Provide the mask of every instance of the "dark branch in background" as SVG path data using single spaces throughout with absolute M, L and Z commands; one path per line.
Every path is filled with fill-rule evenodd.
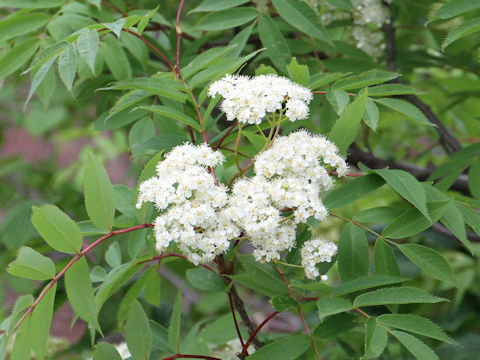
M 436 126 L 436 130 L 440 136 L 440 143 L 445 150 L 447 154 L 450 154 L 458 151 L 462 149 L 461 145 L 458 141 L 441 122 L 439 118 L 434 114 L 430 107 L 421 100 L 418 96 L 412 94 L 399 96 L 409 101 L 421 110 L 429 121 Z M 384 29 L 386 37 L 386 68 L 392 71 L 396 71 L 396 66 L 395 62 L 396 58 L 395 33 L 395 28 L 393 24 L 393 19 L 391 18 L 389 23 L 384 26 Z M 397 79 L 390 81 L 393 83 L 402 83 Z M 391 14 L 391 5 L 387 4 L 385 5 L 389 7 Z
M 231 296 L 232 301 L 235 308 L 238 312 L 242 320 L 243 324 L 251 337 L 255 330 L 255 329 L 246 311 L 244 303 L 240 296 L 238 294 L 234 285 L 229 283 L 232 281 L 226 276 L 222 276 L 222 277 L 226 284 L 230 286 L 229 297 Z M 225 263 L 225 259 L 222 255 L 218 255 L 216 259 L 217 264 L 220 275 L 229 275 L 229 266 Z M 254 334 L 253 340 L 252 341 L 256 349 L 261 348 L 262 344 Z
M 390 160 L 386 160 L 368 152 L 361 150 L 354 142 L 349 149 L 349 154 L 347 158 L 348 163 L 357 167 L 360 162 L 373 169 L 379 169 L 387 167 L 406 171 L 413 175 L 420 181 L 425 181 L 435 169 L 435 167 L 429 167 L 425 168 L 406 162 Z M 468 184 L 468 175 L 463 174 L 452 184 L 451 189 L 461 192 L 462 194 L 470 196 L 470 192 Z

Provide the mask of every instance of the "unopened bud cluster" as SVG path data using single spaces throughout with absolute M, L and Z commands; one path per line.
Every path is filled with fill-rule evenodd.
M 300 120 L 306 118 L 309 112 L 308 105 L 312 98 L 312 94 L 309 89 L 293 82 L 286 78 L 275 75 L 263 75 L 250 78 L 246 76 L 234 75 L 227 74 L 224 78 L 214 82 L 209 89 L 209 96 L 214 97 L 219 93 L 223 98 L 221 108 L 228 120 L 232 121 L 236 119 L 241 123 L 256 124 L 260 124 L 268 113 L 273 113 L 280 110 L 285 109 L 285 114 L 290 121 Z

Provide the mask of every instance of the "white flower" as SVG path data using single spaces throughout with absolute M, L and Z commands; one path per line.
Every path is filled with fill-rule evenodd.
M 285 104 L 286 114 L 290 121 L 302 119 L 307 117 L 309 112 L 308 105 L 312 98 L 312 94 L 309 89 L 293 82 L 286 78 L 275 75 L 262 75 L 251 78 L 244 76 L 240 76 L 227 74 L 224 78 L 214 82 L 210 87 L 208 92 L 209 96 L 213 97 L 220 94 L 224 99 L 221 105 L 221 110 L 225 113 L 227 120 L 232 121 L 236 118 L 240 123 L 259 124 L 268 113 L 272 113 L 281 109 Z
M 257 261 L 266 262 L 280 259 L 280 253 L 291 249 L 295 244 L 295 231 L 297 224 L 306 222 L 308 218 L 313 217 L 321 221 L 327 217 L 328 212 L 322 201 L 322 195 L 333 187 L 334 181 L 327 171 L 331 168 L 335 168 L 340 176 L 344 176 L 348 169 L 344 159 L 339 155 L 335 145 L 320 135 L 312 135 L 306 131 L 299 131 L 284 137 L 278 137 L 270 148 L 257 156 L 254 165 L 255 177 L 237 180 L 233 187 L 228 206 L 225 211 L 238 227 L 245 231 L 255 249 L 253 254 Z
M 238 358 L 237 354 L 242 352 L 242 347 L 241 343 L 239 339 L 235 339 L 228 341 L 225 345 L 221 346 L 214 346 L 216 347 L 211 346 L 211 355 L 219 358 L 223 360 L 237 360 Z M 256 351 L 253 345 L 249 345 L 248 350 L 248 354 L 252 354 Z
M 332 242 L 322 239 L 316 238 L 305 242 L 301 250 L 301 261 L 306 277 L 310 279 L 314 279 L 320 275 L 316 265 L 322 262 L 331 262 L 332 258 L 337 252 L 337 246 Z M 325 275 L 321 275 L 321 281 L 325 281 L 329 278 Z
M 196 264 L 211 261 L 218 255 L 223 253 L 228 249 L 230 239 L 239 235 L 239 230 L 224 213 L 223 209 L 228 201 L 227 188 L 222 185 L 218 186 L 214 184 L 214 179 L 208 171 L 208 167 L 221 164 L 225 159 L 219 151 L 214 151 L 206 145 L 198 145 L 184 144 L 173 149 L 166 156 L 164 161 L 159 162 L 156 168 L 157 176 L 145 181 L 140 185 L 137 207 L 141 207 L 143 202 L 152 202 L 161 213 L 154 221 L 154 232 L 156 240 L 156 248 L 158 252 L 165 252 L 172 241 L 176 243 L 180 250 L 186 255 L 188 260 Z

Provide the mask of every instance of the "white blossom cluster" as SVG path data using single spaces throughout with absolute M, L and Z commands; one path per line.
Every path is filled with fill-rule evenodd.
M 175 148 L 167 154 L 165 160 L 158 163 L 157 168 L 157 176 L 144 181 L 140 186 L 137 208 L 141 207 L 143 202 L 152 202 L 161 213 L 154 222 L 154 232 L 156 240 L 156 248 L 158 252 L 166 251 L 171 241 L 175 242 L 181 251 L 187 255 L 187 259 L 195 264 L 211 261 L 218 255 L 226 251 L 229 245 L 229 240 L 238 235 L 239 231 L 222 209 L 226 206 L 228 199 L 226 187 L 222 185 L 215 185 L 214 179 L 206 167 L 213 167 L 220 164 L 224 161 L 224 156 L 218 151 L 214 151 L 206 145 L 197 146 L 188 144 L 184 144 Z
M 329 214 L 322 201 L 322 194 L 333 187 L 333 180 L 329 174 L 327 168 L 336 168 L 339 176 L 344 176 L 347 172 L 348 168 L 343 158 L 339 156 L 335 145 L 320 135 L 312 135 L 306 131 L 299 131 L 284 137 L 278 137 L 269 149 L 256 156 L 254 168 L 256 175 L 251 178 L 238 180 L 234 185 L 228 207 L 226 211 L 236 224 L 245 231 L 255 249 L 253 254 L 257 261 L 266 262 L 279 259 L 281 251 L 290 250 L 295 244 L 295 233 L 296 225 L 305 222 L 311 216 L 321 221 Z M 292 216 L 285 217 L 281 215 L 289 211 L 293 211 Z
M 314 279 L 320 275 L 316 265 L 321 262 L 331 262 L 333 257 L 337 252 L 337 246 L 333 242 L 317 238 L 305 242 L 301 250 L 301 261 L 306 277 L 310 279 Z M 321 275 L 321 281 L 325 281 L 329 278 L 325 275 Z
M 352 0 L 352 4 L 357 11 L 353 13 L 353 20 L 355 24 L 360 25 L 366 25 L 371 24 L 378 28 L 382 27 L 386 23 L 388 23 L 390 18 L 390 14 L 387 7 L 383 5 L 382 0 Z
M 246 76 L 232 75 L 228 74 L 223 78 L 214 82 L 210 87 L 208 92 L 209 96 L 214 97 L 219 93 L 223 98 L 221 108 L 230 122 L 236 119 L 241 123 L 256 124 L 260 124 L 267 113 L 273 113 L 279 110 L 286 109 L 285 114 L 291 122 L 306 118 L 309 112 L 308 105 L 312 98 L 312 94 L 309 89 L 293 82 L 286 78 L 275 75 L 262 75 L 251 78 Z

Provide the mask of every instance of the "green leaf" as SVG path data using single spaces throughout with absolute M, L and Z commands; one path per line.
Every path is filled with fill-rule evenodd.
M 327 89 L 326 97 L 329 102 L 332 106 L 336 113 L 339 115 L 344 111 L 350 100 L 349 97 L 348 93 L 342 90 L 331 89 Z
M 266 49 L 265 53 L 270 59 L 277 69 L 284 73 L 287 73 L 287 64 L 292 56 L 289 46 L 279 29 L 275 21 L 267 14 L 262 14 L 258 27 L 259 36 L 262 44 Z
M 148 318 L 140 303 L 135 300 L 131 304 L 128 318 L 125 327 L 126 342 L 133 358 L 137 360 L 148 360 L 150 356 L 152 348 L 152 333 L 150 327 Z
M 345 282 L 368 275 L 369 263 L 369 248 L 366 236 L 363 230 L 350 223 L 347 223 L 342 230 L 338 247 L 338 268 L 340 276 L 343 282 Z
M 468 239 L 467 240 L 465 225 L 465 221 L 462 213 L 456 205 L 454 201 L 450 201 L 443 214 L 440 220 L 442 224 L 450 230 L 462 243 L 473 255 L 473 249 L 472 245 Z
M 398 263 L 396 257 L 392 248 L 382 239 L 378 238 L 375 244 L 374 251 L 375 273 L 378 275 L 382 275 L 399 276 L 401 275 Z
M 391 333 L 416 359 L 421 360 L 439 360 L 438 356 L 434 353 L 432 349 L 426 345 L 421 341 L 415 337 L 406 333 L 399 331 L 392 331 Z
M 159 114 L 171 119 L 179 121 L 189 126 L 190 126 L 198 131 L 203 131 L 199 123 L 184 113 L 166 106 L 160 105 L 152 105 L 150 106 L 141 106 L 135 109 L 143 109 L 154 113 Z
M 440 19 L 448 19 L 456 16 L 466 12 L 480 7 L 480 3 L 475 1 L 467 0 L 450 0 L 436 11 L 429 21 L 429 22 Z
M 54 278 L 56 272 L 55 265 L 51 259 L 42 255 L 29 247 L 21 247 L 18 253 L 17 259 L 9 265 L 7 271 L 12 275 L 34 280 L 48 280 Z
M 128 316 L 130 306 L 134 300 L 136 300 L 140 295 L 150 277 L 149 274 L 152 272 L 158 272 L 155 266 L 151 266 L 135 281 L 124 296 L 120 304 L 117 317 L 117 321 L 119 328 L 123 327 L 123 325 Z
M 366 322 L 365 341 L 365 356 L 367 359 L 372 358 L 378 358 L 383 352 L 386 346 L 388 341 L 388 337 L 386 329 L 382 326 L 378 326 L 375 318 L 371 318 Z
M 40 39 L 36 38 L 32 38 L 25 41 L 9 50 L 4 56 L 0 58 L 0 80 L 10 75 L 23 66 L 37 50 L 40 44 Z
M 249 2 L 248 0 L 224 0 L 220 1 L 216 0 L 205 0 L 193 9 L 188 12 L 189 13 L 205 12 L 218 11 L 234 7 Z
M 324 0 L 328 3 L 338 8 L 349 11 L 355 11 L 355 9 L 351 3 L 350 0 Z
M 264 49 L 259 49 L 243 57 L 239 58 L 227 58 L 223 61 L 200 72 L 194 76 L 192 78 L 189 83 L 191 89 L 207 81 L 214 80 L 224 76 L 227 73 L 231 73 L 235 71 L 246 62 L 256 55 L 256 54 Z
M 405 171 L 399 170 L 382 169 L 378 170 L 374 170 L 374 172 L 382 177 L 396 192 L 413 205 L 430 221 L 430 217 L 427 206 L 427 198 L 424 189 L 419 181 L 412 175 Z
M 378 317 L 377 321 L 387 326 L 411 332 L 432 338 L 454 345 L 459 345 L 459 343 L 449 337 L 437 324 L 426 318 L 411 314 L 385 314 Z
M 13 348 L 11 352 L 10 360 L 29 360 L 31 357 L 31 341 L 32 335 L 31 331 L 30 326 L 31 319 L 28 317 L 19 327 L 16 334 L 14 343 Z
M 105 342 L 99 342 L 96 346 L 94 351 L 93 354 L 93 360 L 122 360 L 122 358 L 116 349 L 112 344 Z
M 130 78 L 132 74 L 132 70 L 127 56 L 123 48 L 118 40 L 111 35 L 107 35 L 102 43 L 101 49 L 103 57 L 114 78 L 117 80 L 121 80 Z
M 41 13 L 31 13 L 29 14 L 23 14 L 20 16 L 13 16 L 6 19 L 0 21 L 0 42 L 3 42 L 9 39 L 16 38 L 20 36 L 28 33 L 32 31 L 45 25 L 49 18 L 47 14 Z
M 396 276 L 380 275 L 373 275 L 362 277 L 343 283 L 336 287 L 331 296 L 342 296 L 351 293 L 366 289 L 399 283 L 406 281 L 407 279 L 400 277 Z
M 84 173 L 84 181 L 85 203 L 86 209 L 89 217 L 96 226 L 103 230 L 112 230 L 115 211 L 114 192 L 113 187 L 106 171 L 101 163 L 93 154 L 89 154 Z
M 381 99 L 374 99 L 374 101 L 392 110 L 396 111 L 410 119 L 411 119 L 420 124 L 431 126 L 435 126 L 427 120 L 423 112 L 413 105 L 403 100 L 388 98 L 383 98 Z
M 161 298 L 161 282 L 160 275 L 157 268 L 153 266 L 148 270 L 153 269 L 146 274 L 146 280 L 144 288 L 143 296 L 146 302 L 154 306 L 160 306 Z
M 68 298 L 75 313 L 85 320 L 88 324 L 93 326 L 101 333 L 100 326 L 97 319 L 97 309 L 96 309 L 94 293 L 89 274 L 89 270 L 86 259 L 82 257 L 77 261 L 71 267 L 65 274 L 65 285 Z
M 77 68 L 77 53 L 76 48 L 73 44 L 69 46 L 60 54 L 58 64 L 58 69 L 60 77 L 67 88 L 70 92 L 72 89 L 73 83 L 75 76 Z
M 324 200 L 325 206 L 328 208 L 339 208 L 357 200 L 358 199 L 377 189 L 385 183 L 382 178 L 374 174 L 368 174 L 354 179 L 348 182 L 344 185 L 334 190 L 327 195 Z
M 116 21 L 112 23 L 104 23 L 103 25 L 113 32 L 117 37 L 118 38 L 120 38 L 121 32 L 126 22 L 126 20 L 125 18 L 121 18 Z
M 145 14 L 139 22 L 137 28 L 138 33 L 141 35 L 153 16 L 158 13 L 159 6 L 157 6 L 157 7 L 151 10 L 146 14 Z
M 105 259 L 108 265 L 112 267 L 112 268 L 116 268 L 120 266 L 121 264 L 121 251 L 120 246 L 117 242 L 113 242 L 109 247 L 105 254 Z
M 95 60 L 98 53 L 99 47 L 99 38 L 98 33 L 96 29 L 91 30 L 81 34 L 78 38 L 76 43 L 77 47 L 78 53 L 83 60 L 87 63 L 91 70 L 94 75 L 95 73 Z
M 42 82 L 47 74 L 47 73 L 56 59 L 57 56 L 55 55 L 44 62 L 35 73 L 33 76 L 31 85 L 24 107 L 27 105 L 34 93 Z
M 337 80 L 347 75 L 348 74 L 342 73 L 337 73 L 322 73 L 316 74 L 311 77 L 309 88 L 313 90 L 317 89 Z
M 229 46 L 235 46 L 233 50 L 229 53 L 228 57 L 236 57 L 240 56 L 240 55 L 244 49 L 251 34 L 255 26 L 255 24 L 251 24 L 243 29 L 229 41 Z
M 382 85 L 375 86 L 373 87 L 369 87 L 369 96 L 372 97 L 391 96 L 396 95 L 415 94 L 419 95 L 424 93 L 409 86 L 402 84 L 384 84 Z
M 31 345 L 38 359 L 43 360 L 45 357 L 47 350 L 47 344 L 50 333 L 50 327 L 52 320 L 57 283 L 55 283 L 48 291 L 43 298 L 37 305 L 35 309 L 30 316 L 31 316 L 30 329 L 31 327 L 32 334 L 36 334 L 31 339 Z
M 170 347 L 171 351 L 175 353 L 180 353 L 180 347 L 179 349 L 180 341 L 180 331 L 181 321 L 182 299 L 182 289 L 180 288 L 177 295 L 171 317 L 168 332 L 168 340 Z
M 168 342 L 168 331 L 166 328 L 150 319 L 150 326 L 152 333 L 152 340 L 153 346 L 165 352 L 170 352 L 170 348 Z
M 288 291 L 280 275 L 275 269 L 272 264 L 268 263 L 259 263 L 254 259 L 252 255 L 242 254 L 238 254 L 237 256 L 243 268 L 252 280 L 260 284 L 266 289 L 268 289 L 275 293 L 279 295 L 287 293 Z
M 149 160 L 140 174 L 138 181 L 138 185 L 150 178 L 156 176 L 156 167 L 159 162 L 163 159 L 163 151 L 159 152 Z
M 429 203 L 428 207 L 432 220 L 431 222 L 426 218 L 416 209 L 412 209 L 401 215 L 385 228 L 381 235 L 394 239 L 405 238 L 420 233 L 428 228 L 439 220 L 448 206 L 449 202 L 435 202 Z
M 236 27 L 244 24 L 249 22 L 257 17 L 258 13 L 256 9 L 252 7 L 240 7 L 242 8 L 227 9 L 216 12 L 212 12 L 204 17 L 197 23 L 196 28 L 207 31 L 216 31 L 228 29 Z
M 133 90 L 120 97 L 110 110 L 107 118 L 106 116 L 105 122 L 114 116 L 127 109 L 133 105 L 151 96 L 152 95 L 144 91 L 137 90 Z
M 347 299 L 339 297 L 340 298 L 334 298 L 326 297 L 318 300 L 317 304 L 318 314 L 321 319 L 327 316 L 336 314 L 344 312 L 352 309 L 353 307 L 352 303 Z
M 302 334 L 300 335 L 296 335 L 288 336 L 276 341 L 263 346 L 247 358 L 249 360 L 262 360 L 266 359 L 285 360 L 294 360 L 299 358 L 310 346 L 310 338 L 306 335 Z
M 266 143 L 266 139 L 260 135 L 254 133 L 249 131 L 244 130 L 242 133 L 249 141 L 253 146 L 257 152 L 263 149 Z
M 402 287 L 398 287 L 386 288 L 362 294 L 355 298 L 353 305 L 356 307 L 368 306 L 372 306 L 392 304 L 426 303 L 437 303 L 449 300 L 447 299 L 434 296 L 418 288 L 404 286 Z
M 39 8 L 50 8 L 63 6 L 64 0 L 0 0 L 0 6 L 15 8 L 32 8 L 30 9 Z
M 119 81 L 107 87 L 98 90 L 141 90 L 149 93 L 158 95 L 184 103 L 187 97 L 187 95 L 177 90 L 184 89 L 184 86 L 177 81 L 172 79 L 152 78 L 143 78 L 132 78 Z
M 472 164 L 469 171 L 468 176 L 468 180 L 469 188 L 471 193 L 475 198 L 480 200 L 480 158 L 477 158 Z
M 367 98 L 365 111 L 363 115 L 363 119 L 365 123 L 368 126 L 374 131 L 376 131 L 379 120 L 379 112 L 378 108 L 374 102 L 369 98 Z
M 310 77 L 309 70 L 307 65 L 298 64 L 298 63 L 295 57 L 293 57 L 289 65 L 287 65 L 287 69 L 289 76 L 291 80 L 304 86 L 308 86 L 308 85 L 310 81 Z
M 225 283 L 220 276 L 202 267 L 195 268 L 186 270 L 186 277 L 189 283 L 194 287 L 200 290 L 209 291 L 224 291 L 226 287 Z
M 310 6 L 305 3 L 298 0 L 272 0 L 273 5 L 283 19 L 288 23 L 302 32 L 312 37 L 323 41 L 327 43 L 332 44 L 330 37 L 318 19 L 318 17 Z
M 355 140 L 360 124 L 363 115 L 366 107 L 367 91 L 365 91 L 356 96 L 355 100 L 350 104 L 347 107 L 333 126 L 328 137 L 338 146 L 340 153 L 345 154 L 351 143 Z
M 127 216 L 131 219 L 135 221 L 142 222 L 144 217 L 144 211 L 136 209 L 137 194 L 136 190 L 131 189 L 124 185 L 116 184 L 114 186 L 115 208 L 122 213 Z M 139 122 L 135 123 L 138 124 Z
M 396 245 L 402 253 L 422 270 L 435 278 L 458 287 L 458 283 L 449 264 L 442 255 L 435 250 L 427 247 L 415 244 Z
M 360 222 L 371 223 L 390 223 L 405 212 L 405 210 L 401 208 L 385 206 L 378 206 L 380 207 L 375 207 L 362 210 L 358 212 L 354 215 L 353 220 Z
M 355 316 L 350 314 L 344 313 L 333 315 L 327 318 L 315 328 L 313 332 L 313 336 L 318 339 L 328 338 L 336 336 L 348 331 L 352 329 L 356 326 L 355 320 Z
M 332 88 L 340 90 L 348 90 L 364 88 L 365 87 L 382 83 L 398 77 L 398 73 L 378 69 L 374 69 L 363 73 L 359 75 L 355 75 L 344 78 L 337 81 L 332 85 Z
M 275 310 L 279 312 L 283 312 L 289 310 L 297 310 L 299 305 L 298 304 L 291 296 L 287 295 L 276 295 L 272 297 L 271 297 L 269 301 L 272 306 Z
M 215 63 L 222 57 L 232 52 L 238 45 L 237 44 L 224 47 L 215 47 L 208 50 L 204 52 L 196 57 L 185 66 L 181 69 L 181 73 L 182 77 L 186 79 L 190 77 L 199 71 L 206 68 Z
M 60 252 L 69 253 L 77 253 L 80 249 L 82 245 L 82 234 L 77 224 L 58 208 L 52 205 L 46 205 L 38 207 L 34 206 L 33 208 L 32 222 L 36 229 L 45 241 L 54 249 Z
M 460 24 L 459 26 L 450 31 L 442 45 L 442 51 L 449 45 L 455 41 L 474 33 L 480 31 L 480 18 L 476 18 L 471 20 L 470 20 Z

